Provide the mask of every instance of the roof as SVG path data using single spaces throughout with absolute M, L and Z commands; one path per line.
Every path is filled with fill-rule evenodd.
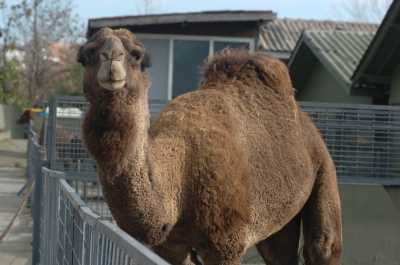
M 400 1 L 395 0 L 390 7 L 377 32 L 356 70 L 353 77 L 354 85 L 366 87 L 375 87 L 388 86 L 391 80 L 391 77 L 395 69 L 399 65 L 400 59 Z
M 303 68 L 310 66 L 304 66 L 303 62 L 308 59 L 309 55 L 303 55 L 305 47 L 311 51 L 311 52 L 340 83 L 348 89 L 351 87 L 351 78 L 358 64 L 374 36 L 374 32 L 365 32 L 334 30 L 329 31 L 306 31 L 303 33 L 295 50 L 290 58 L 289 67 L 290 68 L 300 60 Z
M 306 20 L 300 19 L 277 19 L 269 23 L 265 23 L 261 28 L 260 33 L 259 48 L 268 52 L 289 53 L 287 56 L 293 51 L 301 35 L 305 30 L 328 31 L 340 30 L 361 32 L 368 32 L 375 33 L 378 27 L 378 24 L 346 22 L 330 21 Z
M 142 26 L 149 25 L 166 24 L 189 23 L 202 23 L 225 22 L 266 21 L 272 20 L 276 18 L 276 14 L 271 11 L 251 11 L 239 10 L 235 11 L 224 10 L 220 11 L 213 11 L 199 12 L 181 13 L 159 14 L 132 16 L 109 17 L 89 19 L 89 28 L 98 28 L 106 26 L 111 27 L 135 26 L 142 25 Z

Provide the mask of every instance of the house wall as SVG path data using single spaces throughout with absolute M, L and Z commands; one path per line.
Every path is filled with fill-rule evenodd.
M 348 103 L 367 104 L 371 104 L 371 98 L 367 97 L 359 96 L 353 96 L 349 95 L 336 79 L 319 63 L 314 66 L 304 87 L 299 91 L 297 95 L 297 99 L 301 101 L 327 102 L 336 103 Z
M 400 188 L 396 187 L 385 187 L 378 185 L 362 185 L 340 184 L 340 191 L 342 203 L 343 233 L 344 250 L 343 255 L 342 264 L 351 265 L 361 264 L 366 265 L 372 265 L 376 264 L 383 265 L 399 264 L 400 258 Z
M 392 77 L 391 86 L 390 96 L 389 100 L 389 104 L 394 105 L 399 105 L 400 103 L 400 63 L 399 65 L 396 69 Z

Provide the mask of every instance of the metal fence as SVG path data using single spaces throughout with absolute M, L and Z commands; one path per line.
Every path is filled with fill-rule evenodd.
M 326 143 L 332 157 L 335 162 L 338 177 L 340 182 L 365 183 L 373 183 L 389 185 L 400 185 L 400 107 L 396 106 L 387 106 L 348 104 L 332 104 L 309 102 L 300 103 L 304 111 L 308 112 L 319 129 Z
M 84 114 L 87 110 L 88 104 L 83 97 L 67 97 L 56 97 L 51 100 L 49 106 L 50 110 L 47 131 L 46 149 L 48 150 L 48 155 L 51 168 L 57 170 L 65 172 L 70 178 L 79 179 L 96 177 L 96 164 L 90 157 L 83 143 L 81 136 L 81 125 Z M 151 116 L 156 118 L 167 102 L 156 100 L 150 101 Z
M 335 162 L 339 181 L 343 182 L 364 183 L 372 183 L 390 185 L 400 185 L 400 107 L 352 104 L 332 104 L 309 102 L 302 102 L 301 105 L 303 110 L 309 113 L 322 135 Z M 49 136 L 50 164 L 52 169 L 64 171 L 69 177 L 77 179 L 95 177 L 95 163 L 90 158 L 82 143 L 80 130 L 82 118 L 88 106 L 85 100 L 80 97 L 58 97 L 49 105 L 52 110 L 49 120 Z M 156 117 L 165 105 L 165 101 L 150 101 L 151 117 Z M 83 197 L 86 188 L 82 186 L 80 190 Z M 93 202 L 93 207 L 97 204 Z
M 108 220 L 110 216 L 109 212 L 105 213 L 100 211 L 105 216 L 101 216 L 93 211 L 100 204 L 105 205 L 96 178 L 91 176 L 80 179 L 72 174 L 67 175 L 63 172 L 51 170 L 41 166 L 50 165 L 45 159 L 45 149 L 38 144 L 38 136 L 30 129 L 28 147 L 28 178 L 35 181 L 35 189 L 32 197 L 33 203 L 33 246 L 32 265 L 112 265 L 155 264 L 166 265 L 167 263 L 120 229 L 114 224 Z M 83 195 L 82 199 L 79 194 Z

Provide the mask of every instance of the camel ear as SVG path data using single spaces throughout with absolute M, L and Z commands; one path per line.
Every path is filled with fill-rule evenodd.
M 141 70 L 144 71 L 148 68 L 151 67 L 151 58 L 149 53 L 147 52 L 145 52 L 141 63 Z
M 77 62 L 83 65 L 85 65 L 86 61 L 85 63 L 86 59 L 84 53 L 84 45 L 82 45 L 79 49 L 78 53 L 77 54 Z
M 96 51 L 96 47 L 95 43 L 90 42 L 86 44 L 85 44 L 80 47 L 77 55 L 77 59 L 78 63 L 80 63 L 84 66 L 96 63 L 96 55 L 95 57 Z

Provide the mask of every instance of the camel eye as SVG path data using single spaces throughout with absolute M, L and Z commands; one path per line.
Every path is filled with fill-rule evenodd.
M 141 60 L 143 56 L 142 52 L 138 50 L 134 49 L 130 52 L 130 54 L 131 56 L 134 61 L 137 62 Z

